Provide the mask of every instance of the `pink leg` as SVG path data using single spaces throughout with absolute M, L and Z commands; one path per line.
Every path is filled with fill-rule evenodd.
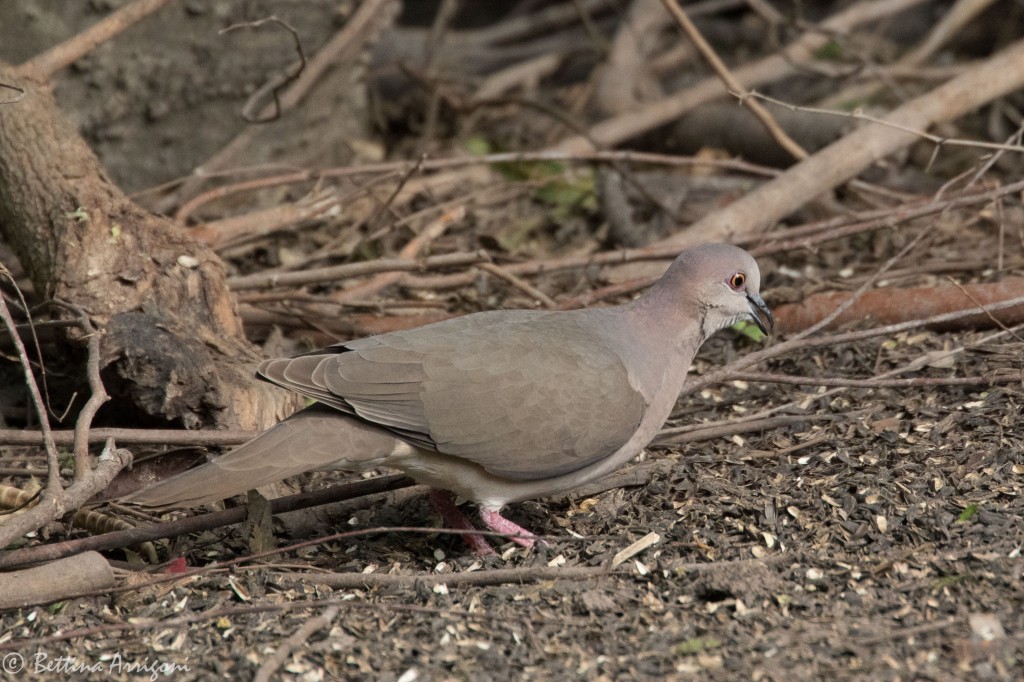
M 502 516 L 498 511 L 481 507 L 480 510 L 480 516 L 485 526 L 493 531 L 509 535 L 511 540 L 527 548 L 532 548 L 537 540 L 534 534 Z
M 431 503 L 441 516 L 444 523 L 447 527 L 460 531 L 476 530 L 471 522 L 456 505 L 453 496 L 450 492 L 439 490 L 432 490 L 428 496 Z M 459 534 L 477 556 L 491 556 L 497 554 L 488 542 L 483 536 L 474 534 Z

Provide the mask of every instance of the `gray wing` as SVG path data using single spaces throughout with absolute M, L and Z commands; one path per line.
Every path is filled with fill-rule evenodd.
M 376 425 L 415 445 L 473 461 L 495 475 L 524 480 L 541 479 L 571 472 L 613 454 L 635 433 L 647 407 L 618 354 L 603 340 L 569 314 L 521 311 L 477 314 L 416 329 L 357 340 L 298 357 L 264 362 L 259 371 L 265 378 Z

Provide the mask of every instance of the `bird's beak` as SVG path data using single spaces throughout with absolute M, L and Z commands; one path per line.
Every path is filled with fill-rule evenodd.
M 761 297 L 758 293 L 747 292 L 747 299 L 750 306 L 753 319 L 763 334 L 768 335 L 774 327 L 774 319 L 771 312 Z

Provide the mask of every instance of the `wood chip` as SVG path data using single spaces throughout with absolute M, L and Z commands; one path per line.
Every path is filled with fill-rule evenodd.
M 643 551 L 651 546 L 660 542 L 661 536 L 657 533 L 651 532 L 617 553 L 613 558 L 612 563 L 613 567 L 617 566 Z

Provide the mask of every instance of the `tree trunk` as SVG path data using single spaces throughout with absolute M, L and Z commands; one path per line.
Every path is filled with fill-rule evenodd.
M 172 222 L 137 208 L 111 181 L 95 155 L 59 111 L 47 84 L 0 62 L 0 80 L 23 88 L 27 95 L 16 103 L 0 105 L 0 233 L 13 246 L 41 297 L 62 299 L 85 309 L 103 334 L 101 364 L 109 393 L 116 399 L 127 399 L 148 414 L 176 421 L 187 427 L 260 428 L 293 409 L 293 399 L 253 379 L 253 367 L 260 354 L 245 338 L 219 257 Z

